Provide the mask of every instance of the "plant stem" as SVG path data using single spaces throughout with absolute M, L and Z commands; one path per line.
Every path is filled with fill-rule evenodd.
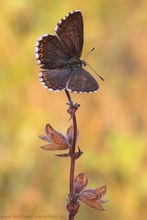
M 65 89 L 65 92 L 67 96 L 69 103 L 69 104 L 73 104 L 71 97 L 68 91 Z
M 70 196 L 72 200 L 74 197 L 74 179 L 75 163 L 75 150 L 76 146 L 77 134 L 77 123 L 75 113 L 72 119 L 73 121 L 73 140 L 71 152 L 71 161 L 70 166 L 71 164 L 70 169 Z
M 74 197 L 74 180 L 75 166 L 75 162 L 76 158 L 75 157 L 75 153 L 77 137 L 77 122 L 75 112 L 74 113 L 72 117 L 73 131 L 72 137 L 73 135 L 72 141 L 73 139 L 72 147 L 71 147 L 70 164 L 70 169 L 69 186 L 69 193 L 70 201 L 73 201 Z M 66 90 L 65 90 L 69 103 L 70 107 L 74 107 L 71 97 L 68 91 Z M 74 218 L 74 214 L 73 216 L 70 212 L 69 215 L 68 220 L 73 220 Z
M 74 220 L 74 216 L 70 214 L 69 215 L 68 220 Z

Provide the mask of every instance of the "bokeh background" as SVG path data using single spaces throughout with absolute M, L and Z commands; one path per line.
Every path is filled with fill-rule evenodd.
M 82 204 L 76 219 L 127 220 L 147 220 L 147 61 L 147 0 L 91 0 L 87 1 L 81 0 L 43 0 L 1 0 L 0 7 L 0 219 L 27 219 L 66 219 L 66 212 L 65 208 L 68 189 L 69 159 L 58 158 L 51 152 L 46 152 L 40 149 L 42 142 L 37 136 L 44 133 L 45 124 L 49 123 L 60 132 L 65 133 L 70 124 L 69 117 L 66 112 L 67 108 L 66 104 L 67 99 L 63 91 L 59 93 L 48 92 L 40 83 L 38 79 L 39 68 L 36 63 L 34 56 L 34 49 L 37 38 L 43 34 L 48 33 L 53 34 L 57 22 L 69 12 L 79 8 L 83 13 L 85 28 L 85 40 L 82 58 L 88 53 L 92 47 L 96 47 L 95 51 L 86 59 L 91 65 L 105 80 L 105 82 L 100 81 L 98 77 L 89 69 L 93 76 L 99 81 L 100 89 L 98 93 L 90 94 L 72 94 L 72 98 L 81 105 L 77 113 L 78 125 L 80 134 L 79 145 L 85 154 L 76 162 L 76 173 L 85 172 L 89 178 L 89 187 L 97 187 L 105 184 L 109 187 L 105 198 L 110 201 L 105 205 L 106 212 L 98 212 Z

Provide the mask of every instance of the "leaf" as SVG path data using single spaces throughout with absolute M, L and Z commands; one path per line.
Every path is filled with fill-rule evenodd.
M 49 142 L 49 138 L 47 136 L 43 135 L 39 135 L 39 138 L 43 140 L 44 141 Z
M 85 197 L 80 195 L 79 200 L 85 204 L 91 207 L 92 208 L 96 209 L 100 211 L 105 211 L 104 207 L 102 206 L 100 201 L 96 200 L 91 200 L 87 198 L 85 198 Z
M 67 130 L 66 135 L 66 139 L 70 146 L 72 146 L 73 140 L 73 126 L 71 125 Z M 77 143 L 79 135 L 79 131 L 77 131 L 77 138 L 76 143 Z
M 66 138 L 67 140 L 70 145 L 72 145 L 73 140 L 72 142 L 73 138 L 73 126 L 72 125 L 67 129 Z
M 81 173 L 79 175 L 75 177 L 74 184 L 74 192 L 77 193 L 81 192 L 87 185 L 88 183 L 88 177 L 85 175 L 87 174 Z
M 94 189 L 88 189 L 81 192 L 80 192 L 78 197 L 80 201 L 89 206 L 92 208 L 96 209 L 100 211 L 104 211 L 105 210 L 103 206 L 102 207 L 102 203 L 106 202 L 106 200 L 104 200 L 102 196 L 106 193 L 107 188 L 105 184 L 104 186 Z
M 50 150 L 48 151 L 55 150 L 64 150 L 68 148 L 68 143 L 66 139 L 62 134 L 57 131 L 49 124 L 48 123 L 45 127 L 46 136 L 42 135 L 39 136 L 42 140 L 47 142 L 50 143 L 41 147 L 44 150 Z

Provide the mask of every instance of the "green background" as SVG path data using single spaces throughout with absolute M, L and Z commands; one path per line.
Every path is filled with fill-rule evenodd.
M 89 178 L 88 188 L 101 186 L 105 184 L 109 187 L 105 198 L 110 201 L 105 204 L 106 212 L 100 212 L 81 204 L 77 219 L 130 220 L 147 220 L 147 108 L 147 12 L 147 0 L 138 0 L 91 0 L 87 1 L 81 0 L 43 0 L 1 0 L 0 15 L 0 219 L 45 219 L 66 219 L 66 211 L 65 207 L 68 190 L 69 159 L 56 158 L 52 152 L 43 151 L 40 147 L 43 143 L 37 136 L 44 133 L 45 123 L 49 123 L 57 130 L 65 134 L 70 124 L 66 103 L 67 99 L 64 92 L 56 93 L 48 92 L 40 83 L 38 79 L 39 68 L 36 63 L 34 51 L 36 41 L 38 37 L 46 33 L 53 33 L 57 22 L 69 12 L 79 8 L 83 13 L 85 28 L 84 32 L 85 40 L 82 57 L 84 58 L 93 46 L 97 48 L 87 59 L 88 63 L 104 78 L 105 82 L 100 81 L 98 77 L 88 68 L 87 68 L 98 81 L 100 86 L 99 92 L 92 94 L 71 94 L 74 101 L 81 105 L 77 113 L 78 125 L 80 134 L 78 143 L 84 153 L 76 165 L 76 173 L 85 172 Z

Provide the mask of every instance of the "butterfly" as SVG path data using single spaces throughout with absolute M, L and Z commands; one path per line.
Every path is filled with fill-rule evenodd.
M 37 40 L 35 53 L 37 62 L 41 66 L 42 70 L 39 77 L 41 82 L 47 90 L 56 91 L 65 90 L 77 93 L 89 93 L 98 91 L 99 86 L 97 82 L 92 75 L 83 68 L 86 64 L 85 61 L 80 59 L 82 51 L 84 40 L 83 31 L 84 33 L 83 19 L 81 11 L 76 10 L 69 13 L 62 19 L 57 23 L 55 30 L 55 35 L 46 34 L 42 36 Z

